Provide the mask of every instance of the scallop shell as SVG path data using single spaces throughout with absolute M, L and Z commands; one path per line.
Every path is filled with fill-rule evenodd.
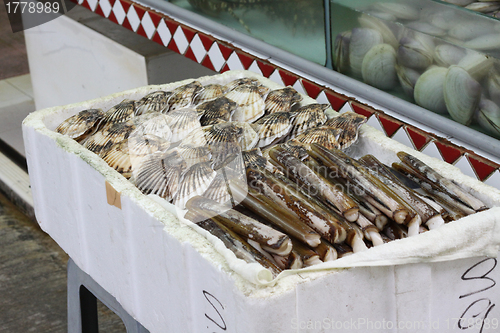
M 119 123 L 115 123 L 103 129 L 98 131 L 88 138 L 84 144 L 84 147 L 98 155 L 102 156 L 112 145 L 121 141 L 128 138 L 132 132 L 137 128 L 132 122 L 121 122 Z
M 285 143 L 281 145 L 294 156 L 299 159 L 302 160 L 306 159 L 309 156 L 305 147 L 305 144 L 295 139 L 291 139 L 293 140 L 289 140 Z
M 186 107 L 191 104 L 194 97 L 202 88 L 201 82 L 196 81 L 187 84 L 176 88 L 172 92 L 172 93 L 168 99 L 167 103 L 169 107 L 167 108 L 168 112 Z
M 223 96 L 217 98 L 207 102 L 202 103 L 196 107 L 196 111 L 201 114 L 200 121 L 201 125 L 205 126 L 217 123 L 221 120 L 225 121 L 229 121 L 234 111 L 237 107 L 237 103 Z
M 185 161 L 187 166 L 189 167 L 195 164 L 202 162 L 206 162 L 210 161 L 211 155 L 210 149 L 205 146 L 191 146 L 193 147 L 186 146 L 180 147 L 179 145 L 176 149 Z
M 136 104 L 135 114 L 136 116 L 144 114 L 151 112 L 165 112 L 167 108 L 167 101 L 172 92 L 157 91 L 150 93 L 139 100 Z
M 210 166 L 209 162 L 201 162 L 192 166 L 182 173 L 178 189 L 173 201 L 176 206 L 184 210 L 186 202 L 194 196 L 201 195 L 205 192 L 217 174 Z
M 223 95 L 224 93 L 224 89 L 222 85 L 218 84 L 209 84 L 204 86 L 203 86 L 201 90 L 197 93 L 193 99 L 193 102 L 195 105 L 207 102 Z
M 241 134 L 238 141 L 242 150 L 247 150 L 256 147 L 259 141 L 259 136 L 249 123 L 243 122 L 230 122 L 242 130 Z
M 267 163 L 267 159 L 262 155 L 262 151 L 258 148 L 252 148 L 254 149 L 247 150 L 242 152 L 242 156 L 246 167 L 265 167 Z
M 206 140 L 212 154 L 212 160 L 214 169 L 218 169 L 226 160 L 231 155 L 241 154 L 241 148 L 239 142 L 239 138 L 242 136 L 243 129 L 230 122 L 219 124 L 204 128 Z
M 258 147 L 265 147 L 274 143 L 278 141 L 284 137 L 288 134 L 292 127 L 291 118 L 291 114 L 288 112 L 276 112 L 267 115 L 261 118 L 254 123 L 253 127 L 259 136 L 259 140 Z
M 126 99 L 121 102 L 110 109 L 107 112 L 106 111 L 102 120 L 102 126 L 110 126 L 115 123 L 124 122 L 134 117 L 134 114 L 136 105 L 136 101 L 128 99 Z
M 136 125 L 136 130 L 130 136 L 139 136 L 147 134 L 152 134 L 162 138 L 169 141 L 172 136 L 172 132 L 169 127 L 169 123 L 170 119 L 167 115 L 157 112 L 151 112 L 136 117 L 132 120 Z
M 292 122 L 292 128 L 290 134 L 290 138 L 293 138 L 310 128 L 316 127 L 323 124 L 327 121 L 327 117 L 325 114 L 325 110 L 331 105 L 327 104 L 319 104 L 315 103 L 304 106 L 293 112 L 294 114 L 294 118 Z
M 132 174 L 132 170 L 136 168 L 140 164 L 142 159 L 148 155 L 152 154 L 159 150 L 164 150 L 168 149 L 169 143 L 165 140 L 159 137 L 152 135 L 147 135 L 140 138 L 134 138 L 126 139 L 114 144 L 110 148 L 102 157 L 105 162 L 120 173 L 126 178 L 130 178 Z
M 166 152 L 159 152 L 149 155 L 141 161 L 136 170 L 133 170 L 133 179 L 135 184 L 140 191 L 145 194 L 155 194 L 169 201 L 174 197 L 178 190 L 179 182 L 182 172 L 186 169 L 186 165 L 183 159 L 177 151 L 170 151 Z
M 325 126 L 319 126 L 321 127 L 312 128 L 297 136 L 294 140 L 301 143 L 305 144 L 309 144 L 316 143 L 328 149 L 339 149 L 340 145 L 337 140 L 338 135 L 340 134 L 341 130 Z
M 261 84 L 259 80 L 254 78 L 239 78 L 241 79 L 236 79 L 230 82 L 223 86 L 223 91 L 228 92 L 234 89 L 239 86 L 244 85 L 249 85 L 260 86 Z
M 206 126 L 197 128 L 190 133 L 183 139 L 179 145 L 179 147 L 193 147 L 204 146 L 208 145 L 207 139 L 205 137 L 205 132 L 204 128 L 207 128 L 208 126 L 212 126 L 214 125 L 210 125 Z
M 226 96 L 229 99 L 237 103 L 238 106 L 233 114 L 231 119 L 234 121 L 251 122 L 255 121 L 263 115 L 265 111 L 265 102 L 262 96 L 263 95 L 261 90 L 259 87 L 251 85 L 240 85 L 235 88 L 227 93 Z
M 367 119 L 365 116 L 357 114 L 353 112 L 345 112 L 336 117 L 329 119 L 325 124 L 325 126 L 340 130 L 337 140 L 339 145 L 342 150 L 347 148 L 353 144 L 357 140 L 359 127 L 365 123 L 366 123 Z
M 79 142 L 86 138 L 89 135 L 98 127 L 104 115 L 103 111 L 100 109 L 87 109 L 89 110 L 84 110 L 62 122 L 55 130 L 57 132 L 66 135 L 75 140 Z
M 267 96 L 265 100 L 265 113 L 267 114 L 277 112 L 287 112 L 291 110 L 292 106 L 302 100 L 302 96 L 292 87 L 289 86 L 284 88 L 270 91 Z
M 203 194 L 203 196 L 207 198 L 215 201 L 222 204 L 229 202 L 231 199 L 231 195 L 228 189 L 229 183 L 228 185 L 228 180 L 223 172 L 219 171 L 211 183 Z
M 171 142 L 178 142 L 184 138 L 196 129 L 201 127 L 197 112 L 191 108 L 183 108 L 170 112 L 165 116 L 168 117 L 168 125 L 171 131 L 172 131 Z

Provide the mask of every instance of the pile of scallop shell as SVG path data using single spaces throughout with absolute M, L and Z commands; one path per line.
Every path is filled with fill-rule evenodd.
M 62 122 L 55 131 L 69 136 L 100 157 L 146 194 L 158 195 L 186 212 L 185 218 L 212 233 L 240 258 L 249 262 L 258 262 L 276 275 L 284 269 L 304 267 L 331 260 L 397 239 L 418 234 L 486 208 L 483 203 L 412 156 L 402 152 L 398 154 L 402 162 L 388 167 L 369 154 L 357 160 L 343 152 L 357 140 L 359 127 L 367 121 L 365 117 L 349 111 L 328 119 L 325 112 L 329 105 L 315 103 L 301 106 L 301 96 L 291 87 L 271 90 L 255 79 L 241 78 L 223 85 L 213 84 L 202 85 L 197 81 L 166 91 L 155 91 L 138 100 L 125 100 L 104 112 L 99 109 L 84 110 Z M 395 169 L 404 182 L 393 174 Z
M 359 27 L 339 33 L 335 38 L 333 57 L 334 70 L 352 76 L 380 89 L 391 91 L 402 89 L 407 96 L 417 104 L 438 114 L 449 115 L 456 121 L 467 126 L 474 122 L 490 135 L 500 137 L 500 62 L 489 54 L 500 55 L 500 22 L 472 20 L 470 15 L 460 16 L 460 11 L 443 8 L 430 7 L 419 10 L 409 2 L 405 3 L 376 3 L 364 9 L 358 19 Z

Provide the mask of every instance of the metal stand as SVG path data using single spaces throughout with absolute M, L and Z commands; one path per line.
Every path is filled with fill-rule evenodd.
M 68 323 L 68 333 L 98 333 L 97 298 L 122 319 L 128 333 L 150 333 L 142 325 L 129 315 L 112 295 L 111 295 L 98 284 L 87 274 L 78 267 L 70 257 L 68 262 L 67 271 L 67 277 Z

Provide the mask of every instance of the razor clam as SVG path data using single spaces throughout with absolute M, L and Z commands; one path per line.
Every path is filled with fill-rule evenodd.
M 321 145 L 328 149 L 340 148 L 340 146 L 337 139 L 341 133 L 341 130 L 332 128 L 327 126 L 321 126 L 319 127 L 311 128 L 307 130 L 303 133 L 297 136 L 294 140 L 295 141 L 305 145 L 308 144 L 316 143 Z
M 393 240 L 407 238 L 408 236 L 408 231 L 406 227 L 406 226 L 398 224 L 393 221 L 392 221 L 387 225 L 386 225 L 383 231 L 386 236 L 390 239 Z
M 397 78 L 395 66 L 396 64 L 396 52 L 392 46 L 388 44 L 379 44 L 372 47 L 366 54 L 362 62 L 361 71 L 363 81 L 368 84 L 380 89 L 389 90 L 395 88 L 397 83 Z
M 438 66 L 447 67 L 458 64 L 462 58 L 466 56 L 466 51 L 461 47 L 449 44 L 441 44 L 436 46 L 434 50 L 434 57 L 433 55 L 435 61 Z M 461 25 L 456 25 L 459 26 Z
M 239 86 L 244 85 L 249 85 L 260 86 L 262 85 L 258 79 L 252 78 L 239 78 L 241 79 L 236 79 L 232 81 L 223 86 L 224 93 L 232 90 Z
M 150 93 L 145 96 L 139 100 L 136 104 L 135 114 L 136 116 L 151 112 L 165 112 L 167 108 L 167 101 L 169 97 L 172 93 L 170 92 L 158 91 Z
M 421 74 L 417 71 L 413 69 L 402 66 L 396 64 L 395 67 L 397 76 L 403 90 L 407 96 L 413 98 L 414 94 L 414 87 L 417 81 Z
M 442 176 L 433 169 L 417 158 L 405 152 L 399 152 L 397 154 L 401 161 L 421 175 L 425 175 L 425 178 L 433 184 L 442 189 L 451 196 L 457 198 L 469 206 L 476 211 L 479 211 L 487 209 L 486 205 L 477 198 L 467 192 L 451 180 Z
M 78 142 L 82 141 L 96 129 L 98 128 L 101 121 L 104 115 L 103 111 L 100 109 L 89 109 L 78 112 L 79 113 L 66 119 L 54 130 L 57 132 L 66 135 Z
M 375 225 L 370 221 L 362 214 L 359 214 L 358 218 L 356 222 L 363 230 L 364 234 L 366 238 L 367 239 L 372 242 L 373 246 L 376 246 L 381 245 L 384 243 L 381 236 L 380 237 L 379 231 Z
M 398 223 L 404 223 L 408 215 L 408 210 L 400 202 L 396 201 L 390 190 L 368 171 L 358 162 L 351 158 L 340 150 L 328 150 L 316 144 L 312 144 L 308 151 L 310 156 L 327 167 L 333 172 L 347 179 L 353 183 L 359 188 L 366 193 L 365 198 L 377 208 L 393 219 Z
M 141 162 L 143 158 L 159 150 L 167 150 L 169 146 L 169 142 L 155 135 L 147 134 L 139 137 L 133 137 L 126 139 L 111 146 L 109 150 L 101 156 L 102 158 L 108 165 L 116 170 L 126 178 L 130 178 L 132 174 L 132 170 L 137 168 Z
M 202 195 L 216 176 L 216 172 L 211 168 L 209 162 L 200 162 L 186 169 L 181 175 L 177 192 L 173 199 L 173 204 L 182 209 L 185 209 L 186 202 L 193 197 L 198 195 Z
M 161 152 L 159 151 L 144 158 L 138 166 L 137 168 L 132 171 L 132 179 L 137 188 L 144 194 L 155 194 L 169 201 L 174 197 L 177 191 L 181 174 L 186 168 L 184 160 L 177 151 L 173 151 Z
M 500 107 L 496 104 L 490 100 L 485 99 L 481 99 L 476 114 L 476 119 L 479 125 L 483 129 L 489 134 L 498 138 L 500 138 Z
M 134 117 L 132 121 L 136 126 L 136 130 L 129 136 L 139 136 L 148 134 L 152 134 L 162 138 L 170 142 L 172 136 L 172 132 L 169 126 L 168 126 L 170 118 L 162 113 L 156 112 L 150 112 L 148 113 Z
M 117 123 L 111 124 L 98 131 L 91 136 L 87 138 L 84 144 L 84 147 L 98 155 L 102 156 L 112 145 L 121 141 L 128 138 L 133 132 L 137 127 L 131 122 L 119 122 Z
M 333 246 L 336 250 L 337 252 L 338 258 L 340 258 L 354 254 L 353 253 L 353 249 L 348 245 L 344 243 L 340 244 L 333 244 Z
M 354 201 L 336 188 L 331 186 L 323 180 L 312 170 L 282 147 L 277 146 L 270 149 L 269 154 L 272 161 L 276 162 L 279 166 L 287 171 L 287 176 L 308 189 L 309 193 L 313 193 L 314 195 L 336 207 L 348 221 L 356 221 L 358 217 L 358 208 Z M 317 146 L 317 144 L 312 144 L 313 146 Z
M 304 267 L 303 264 L 302 260 L 300 256 L 297 252 L 292 250 L 292 252 L 287 256 L 272 255 L 277 265 L 282 269 L 299 269 Z
M 270 114 L 266 115 L 255 122 L 252 127 L 256 131 L 259 136 L 259 141 L 257 145 L 260 148 L 268 146 L 278 141 L 283 138 L 288 134 L 292 127 L 291 118 L 291 113 L 287 112 L 275 112 Z
M 407 67 L 413 68 L 419 70 L 425 69 L 431 65 L 433 61 L 433 43 L 424 38 L 419 34 L 414 34 L 414 37 L 405 36 L 401 38 L 399 42 L 400 44 L 397 51 L 397 58 L 398 64 Z
M 388 223 L 388 219 L 386 215 L 382 214 L 378 209 L 368 202 L 364 200 L 358 200 L 356 196 L 352 196 L 354 200 L 358 203 L 359 209 L 361 214 L 369 220 L 380 230 L 382 230 L 384 226 Z
M 130 119 L 135 116 L 134 115 L 136 105 L 136 101 L 128 99 L 125 99 L 105 112 L 100 126 L 108 127 L 116 123 L 128 121 Z
M 341 130 L 339 135 L 337 138 L 341 150 L 345 150 L 357 141 L 359 128 L 369 120 L 365 116 L 352 112 L 344 112 L 338 116 L 330 119 L 324 125 L 332 128 Z
M 265 114 L 265 102 L 262 96 L 265 95 L 258 86 L 250 85 L 241 85 L 236 87 L 225 95 L 227 98 L 237 103 L 238 106 L 232 116 L 231 120 L 245 122 L 253 122 Z
M 362 73 L 361 71 L 362 67 L 362 63 L 365 56 L 370 49 L 374 46 L 383 43 L 383 38 L 381 34 L 377 31 L 372 29 L 364 28 L 354 28 L 352 30 L 349 47 L 349 58 L 350 68 L 354 76 L 360 77 Z
M 350 70 L 349 53 L 349 49 L 350 39 L 352 34 L 351 31 L 347 31 L 340 33 L 336 36 L 334 44 L 334 50 L 332 55 L 333 65 L 333 69 L 340 73 L 347 74 Z
M 305 196 L 295 191 L 270 173 L 263 170 L 253 168 L 247 170 L 247 174 L 249 185 L 263 195 L 271 199 L 272 201 L 298 216 L 304 223 L 313 229 L 325 239 L 333 243 L 338 243 L 344 241 L 346 237 L 346 231 L 336 220 L 327 218 L 327 214 L 318 207 L 314 207 Z
M 322 263 L 318 253 L 309 247 L 296 240 L 292 238 L 293 247 L 293 251 L 297 253 L 300 257 L 302 262 L 303 262 L 304 267 L 307 267 L 321 263 Z
M 323 239 L 321 239 L 321 243 L 315 248 L 315 250 L 319 255 L 320 259 L 324 262 L 332 261 L 337 259 L 338 255 L 337 251 L 334 246 Z
M 301 107 L 295 111 L 293 111 L 294 117 L 292 121 L 292 128 L 289 137 L 293 138 L 304 132 L 310 128 L 313 128 L 323 124 L 327 121 L 327 117 L 324 111 L 331 105 L 327 104 L 321 104 L 315 103 L 307 105 Z
M 171 112 L 171 111 L 187 107 L 191 104 L 194 97 L 202 88 L 201 82 L 196 81 L 192 81 L 192 82 L 174 89 L 169 97 L 167 102 L 168 106 L 167 108 L 167 112 Z
M 446 114 L 448 113 L 444 97 L 443 88 L 445 79 L 448 69 L 443 67 L 431 67 L 420 76 L 417 81 L 414 88 L 414 99 L 417 104 L 429 110 L 439 114 Z
M 267 114 L 277 112 L 286 112 L 290 111 L 293 105 L 298 103 L 302 100 L 302 96 L 292 87 L 288 86 L 287 87 L 280 89 L 270 91 L 267 96 L 265 100 L 265 113 Z
M 454 120 L 465 125 L 469 125 L 480 100 L 481 92 L 481 85 L 469 75 L 467 71 L 457 65 L 452 65 L 449 68 L 444 81 L 443 90 L 445 102 L 449 113 Z
M 193 104 L 198 105 L 217 98 L 223 95 L 224 93 L 224 89 L 222 85 L 218 84 L 209 84 L 204 86 L 203 86 L 201 90 L 196 93 L 193 99 Z
M 274 278 L 281 272 L 281 269 L 246 242 L 242 237 L 233 232 L 222 224 L 212 219 L 208 219 L 197 223 L 196 224 L 221 240 L 227 248 L 231 250 L 235 254 L 237 258 L 241 259 L 249 263 L 258 263 L 271 272 Z M 187 219 L 192 216 L 187 215 Z
M 200 213 L 206 218 L 213 218 L 244 238 L 253 240 L 266 248 L 266 250 L 272 253 L 284 256 L 288 255 L 292 249 L 292 244 L 290 239 L 287 235 L 253 219 L 235 210 L 231 209 L 212 200 L 202 197 L 194 197 L 186 203 L 186 208 Z
M 196 111 L 201 114 L 200 121 L 201 125 L 204 126 L 210 125 L 216 123 L 220 120 L 229 121 L 233 113 L 237 107 L 237 104 L 233 101 L 223 96 L 221 96 L 201 104 L 196 107 Z
M 178 109 L 170 112 L 165 116 L 169 118 L 168 119 L 168 126 L 172 132 L 171 141 L 173 143 L 177 142 L 183 139 L 187 136 L 192 132 L 201 127 L 197 112 L 191 108 L 184 108 L 182 109 Z
M 302 222 L 296 217 L 275 204 L 266 197 L 249 187 L 246 192 L 241 186 L 236 185 L 232 187 L 232 194 L 234 199 L 242 204 L 243 206 L 278 228 L 290 236 L 295 237 L 306 244 L 313 247 L 317 246 L 320 242 L 320 235 Z
M 296 140 L 297 139 L 290 139 L 292 140 L 288 140 L 285 144 L 280 145 L 288 151 L 294 156 L 301 160 L 307 159 L 308 157 L 307 151 L 304 146 L 308 144 L 306 144 Z

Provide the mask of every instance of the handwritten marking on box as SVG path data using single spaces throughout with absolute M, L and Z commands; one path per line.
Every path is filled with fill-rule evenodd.
M 110 205 L 115 206 L 120 209 L 121 209 L 121 203 L 120 192 L 116 191 L 108 181 L 105 181 L 106 193 L 107 199 L 107 203 Z

